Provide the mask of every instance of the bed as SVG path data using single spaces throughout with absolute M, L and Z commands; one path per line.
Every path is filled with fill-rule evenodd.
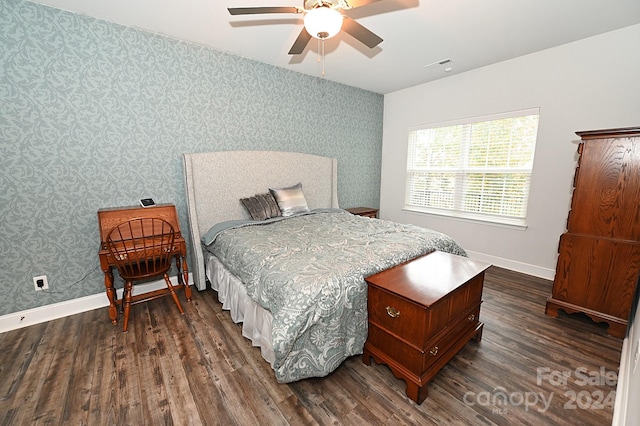
M 262 151 L 223 151 L 184 155 L 184 170 L 187 195 L 192 268 L 195 285 L 200 290 L 206 289 L 208 281 L 234 322 L 242 324 L 242 334 L 260 347 L 263 358 L 271 364 L 277 380 L 284 383 L 311 377 L 327 376 L 348 357 L 362 353 L 367 334 L 366 276 L 436 250 L 465 255 L 464 250 L 446 235 L 419 227 L 352 215 L 339 208 L 337 192 L 337 160 L 303 153 Z M 287 216 L 253 220 L 247 208 L 240 200 L 275 189 L 275 198 L 284 210 L 280 190 L 293 188 L 303 195 L 306 209 Z

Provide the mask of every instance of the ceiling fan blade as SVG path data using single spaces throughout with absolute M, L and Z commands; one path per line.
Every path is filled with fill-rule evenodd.
M 354 20 L 350 18 L 345 16 L 342 28 L 343 30 L 370 48 L 372 48 L 376 46 L 384 40 Z
M 279 13 L 301 13 L 301 9 L 294 7 L 243 7 L 239 8 L 228 8 L 229 13 L 232 15 L 247 15 L 256 14 Z
M 311 36 L 304 27 L 303 27 L 299 35 L 292 46 L 288 54 L 293 55 L 301 54 L 304 50 L 308 43 L 312 37 Z
M 349 10 L 370 4 L 381 0 L 346 0 L 346 4 L 349 6 L 343 9 Z

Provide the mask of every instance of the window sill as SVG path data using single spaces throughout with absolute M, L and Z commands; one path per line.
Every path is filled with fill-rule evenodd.
M 435 216 L 448 219 L 467 222 L 500 227 L 521 230 L 526 230 L 528 226 L 525 220 L 500 218 L 496 218 L 488 216 L 470 214 L 445 212 L 425 208 L 409 207 L 405 206 L 402 211 L 415 214 Z

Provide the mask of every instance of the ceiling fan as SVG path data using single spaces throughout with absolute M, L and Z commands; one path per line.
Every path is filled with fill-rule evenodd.
M 323 41 L 337 35 L 342 28 L 343 30 L 371 49 L 376 46 L 384 40 L 349 17 L 342 14 L 340 10 L 348 10 L 363 6 L 381 0 L 303 0 L 303 7 L 253 7 L 227 8 L 231 15 L 244 15 L 278 13 L 287 13 L 304 14 L 304 26 L 288 53 L 292 55 L 301 54 L 312 37 Z

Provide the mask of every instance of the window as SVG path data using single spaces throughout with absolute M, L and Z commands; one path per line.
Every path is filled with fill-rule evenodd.
M 522 226 L 526 226 L 526 216 L 530 182 L 537 132 L 539 113 L 538 108 L 454 122 L 412 128 L 409 132 L 406 182 L 405 209 L 410 210 Z

